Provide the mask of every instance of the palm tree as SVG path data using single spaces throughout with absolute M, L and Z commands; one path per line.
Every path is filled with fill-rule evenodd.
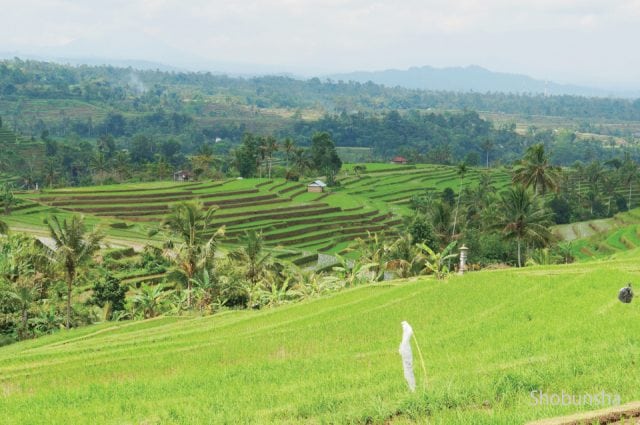
M 273 158 L 273 154 L 277 151 L 279 146 L 276 139 L 272 136 L 268 136 L 265 141 L 266 145 L 266 153 L 268 160 L 268 178 L 271 179 L 271 174 Z
M 588 165 L 586 169 L 586 174 L 588 178 L 588 181 L 593 191 L 597 191 L 598 187 L 598 183 L 600 183 L 605 176 L 605 171 L 603 167 L 601 161 L 595 160 Z
M 464 162 L 460 162 L 457 168 L 457 173 L 460 178 L 460 183 L 457 202 L 455 211 L 454 215 L 454 219 L 452 231 L 452 238 L 455 237 L 456 226 L 462 192 L 463 187 L 464 177 L 468 170 L 466 165 Z
M 583 162 L 577 161 L 572 165 L 573 170 L 574 168 L 574 173 L 577 179 L 577 185 L 578 185 L 577 189 L 578 201 L 581 202 L 581 185 L 585 172 L 585 168 L 582 163 Z
M 95 156 L 90 159 L 90 167 L 93 172 L 97 174 L 97 179 L 101 185 L 103 183 L 105 174 L 109 171 L 109 161 L 106 156 L 103 152 L 100 151 L 95 154 Z
M 491 150 L 492 150 L 494 146 L 493 142 L 489 139 L 486 139 L 486 140 L 482 142 L 481 146 L 484 151 L 485 151 L 486 155 L 486 168 L 489 168 L 489 154 Z
M 263 239 L 262 234 L 254 230 L 250 230 L 245 232 L 243 240 L 244 246 L 238 250 L 234 251 L 229 254 L 232 259 L 243 263 L 246 268 L 245 276 L 254 287 L 270 266 L 271 253 L 263 253 Z
M 72 290 L 77 274 L 79 268 L 91 259 L 93 254 L 100 248 L 100 243 L 103 238 L 102 234 L 97 228 L 87 234 L 83 216 L 73 215 L 68 221 L 65 217 L 61 222 L 57 215 L 53 215 L 44 222 L 48 225 L 50 235 L 54 242 L 56 250 L 54 256 L 65 271 L 67 286 L 66 327 L 68 330 L 71 325 L 71 302 Z
M 44 165 L 44 176 L 49 188 L 51 189 L 55 183 L 56 179 L 58 175 L 58 164 L 56 160 L 52 158 L 48 158 Z
M 283 142 L 283 147 L 285 154 L 286 162 L 286 166 L 287 170 L 289 166 L 289 162 L 291 158 L 291 155 L 295 148 L 295 144 L 294 140 L 290 138 L 286 138 Z
M 544 194 L 549 190 L 557 191 L 558 187 L 558 182 L 559 178 L 557 169 L 549 164 L 549 160 L 544 149 L 544 145 L 541 143 L 530 146 L 527 150 L 523 159 L 518 162 L 514 167 L 513 172 L 513 182 L 521 184 L 526 188 L 533 187 L 535 194 Z
M 522 259 L 521 250 L 523 242 L 531 242 L 545 244 L 549 242 L 552 237 L 549 227 L 551 225 L 550 212 L 540 205 L 528 190 L 523 185 L 516 185 L 505 192 L 501 194 L 501 198 L 499 202 L 498 214 L 495 218 L 495 222 L 494 227 L 501 231 L 505 239 L 515 239 L 517 243 L 517 251 L 518 267 L 522 267 Z
M 35 293 L 34 288 L 23 285 L 14 285 L 11 289 L 2 291 L 6 297 L 14 301 L 17 305 L 20 311 L 20 327 L 18 330 L 19 339 L 25 339 L 28 335 L 28 327 L 29 309 L 35 298 Z
M 202 145 L 198 151 L 198 153 L 191 158 L 193 170 L 196 175 L 206 174 L 210 171 L 211 166 L 215 160 L 213 149 L 208 145 Z
M 187 283 L 188 299 L 188 307 L 192 308 L 192 285 L 194 277 L 199 270 L 212 268 L 216 248 L 220 239 L 224 234 L 224 226 L 220 227 L 213 231 L 211 221 L 216 208 L 205 209 L 202 203 L 197 201 L 182 202 L 172 205 L 169 214 L 164 220 L 161 226 L 173 236 L 179 239 L 180 243 L 176 245 L 169 239 L 165 247 L 165 256 L 171 259 L 178 266 L 177 271 L 182 275 Z M 152 234 L 158 231 L 153 230 Z
M 614 197 L 616 193 L 616 190 L 619 184 L 618 175 L 614 173 L 609 174 L 605 174 L 602 180 L 602 187 L 608 198 L 607 216 L 611 214 L 611 203 L 612 197 Z
M 429 213 L 434 232 L 438 241 L 440 248 L 446 246 L 450 241 L 452 231 L 452 224 L 451 209 L 448 203 L 442 201 L 434 203 L 433 207 Z
M 632 185 L 637 179 L 640 173 L 640 170 L 637 163 L 630 158 L 626 158 L 624 165 L 621 168 L 623 180 L 628 187 L 628 209 L 631 210 L 632 206 Z
M 293 159 L 294 165 L 297 169 L 301 176 L 305 176 L 305 171 L 311 170 L 311 162 L 309 157 L 307 153 L 308 152 L 301 148 L 295 150 Z
M 121 150 L 116 153 L 115 158 L 115 169 L 118 176 L 121 180 L 125 178 L 129 174 L 130 168 L 130 160 L 128 151 L 124 150 Z
M 261 166 L 264 162 L 267 156 L 268 146 L 266 137 L 260 136 L 258 139 L 258 154 L 256 158 L 257 164 L 256 163 L 259 173 L 259 178 L 262 178 L 262 170 Z

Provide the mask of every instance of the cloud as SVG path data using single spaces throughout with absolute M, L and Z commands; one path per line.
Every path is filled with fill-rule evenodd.
M 3 21 L 12 23 L 0 27 L 0 50 L 53 46 L 101 40 L 114 46 L 110 53 L 120 50 L 124 54 L 154 54 L 143 59 L 171 61 L 166 52 L 178 50 L 191 57 L 197 56 L 208 60 L 264 64 L 309 72 L 402 67 L 414 65 L 463 65 L 474 63 L 500 70 L 525 72 L 542 77 L 561 76 L 596 80 L 609 71 L 603 60 L 614 61 L 622 55 L 627 65 L 640 69 L 640 59 L 628 58 L 634 40 L 640 39 L 640 29 L 636 28 L 640 13 L 640 0 L 539 0 L 533 1 L 493 0 L 237 0 L 112 0 L 94 1 L 52 0 L 45 2 L 34 0 L 3 0 Z M 611 78 L 632 80 L 638 76 L 631 68 L 625 72 L 618 70 Z M 152 40 L 168 49 L 145 48 Z

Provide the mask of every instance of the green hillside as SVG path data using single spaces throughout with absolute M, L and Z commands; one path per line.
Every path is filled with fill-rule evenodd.
M 589 406 L 532 406 L 530 391 L 619 394 L 622 404 L 640 398 L 640 378 L 633 372 L 640 350 L 636 333 L 640 330 L 639 303 L 621 304 L 615 299 L 618 288 L 638 278 L 637 250 L 623 260 L 520 270 L 478 272 L 440 282 L 432 280 L 399 281 L 362 287 L 331 296 L 271 310 L 230 312 L 206 317 L 163 317 L 153 320 L 92 326 L 0 348 L 0 410 L 5 424 L 45 423 L 50 424 L 87 423 L 103 424 L 286 423 L 376 423 L 511 424 L 594 408 Z M 397 350 L 400 340 L 402 319 L 412 323 L 424 356 L 428 377 L 426 389 L 417 359 L 416 368 L 419 390 L 414 395 L 407 391 Z

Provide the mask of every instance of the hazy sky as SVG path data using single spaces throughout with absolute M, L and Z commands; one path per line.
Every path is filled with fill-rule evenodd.
M 562 82 L 640 86 L 640 55 L 636 46 L 640 40 L 640 0 L 528 0 L 397 0 L 393 1 L 341 0 L 98 0 L 1 0 L 3 23 L 0 27 L 0 51 L 75 56 L 79 55 L 123 59 L 143 59 L 181 65 L 222 63 L 266 65 L 271 71 L 285 71 L 309 74 L 431 65 L 436 67 L 476 64 L 492 70 L 521 73 Z

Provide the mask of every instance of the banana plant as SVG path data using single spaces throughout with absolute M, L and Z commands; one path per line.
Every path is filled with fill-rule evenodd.
M 450 272 L 447 262 L 450 259 L 457 257 L 458 254 L 450 253 L 455 247 L 458 241 L 454 241 L 447 246 L 442 252 L 436 252 L 425 244 L 420 242 L 417 246 L 420 251 L 416 257 L 423 263 L 422 274 L 434 274 L 435 277 L 440 280 L 445 278 Z
M 336 272 L 337 276 L 343 283 L 343 287 L 351 287 L 370 282 L 375 280 L 376 273 L 371 271 L 371 269 L 379 265 L 375 263 L 361 263 L 357 261 L 347 259 L 336 253 L 336 258 L 339 264 L 331 269 Z
M 133 298 L 134 307 L 137 311 L 141 312 L 144 318 L 152 318 L 157 316 L 161 311 L 163 302 L 174 290 L 165 291 L 164 285 L 160 284 L 152 286 L 143 284 L 138 293 Z

